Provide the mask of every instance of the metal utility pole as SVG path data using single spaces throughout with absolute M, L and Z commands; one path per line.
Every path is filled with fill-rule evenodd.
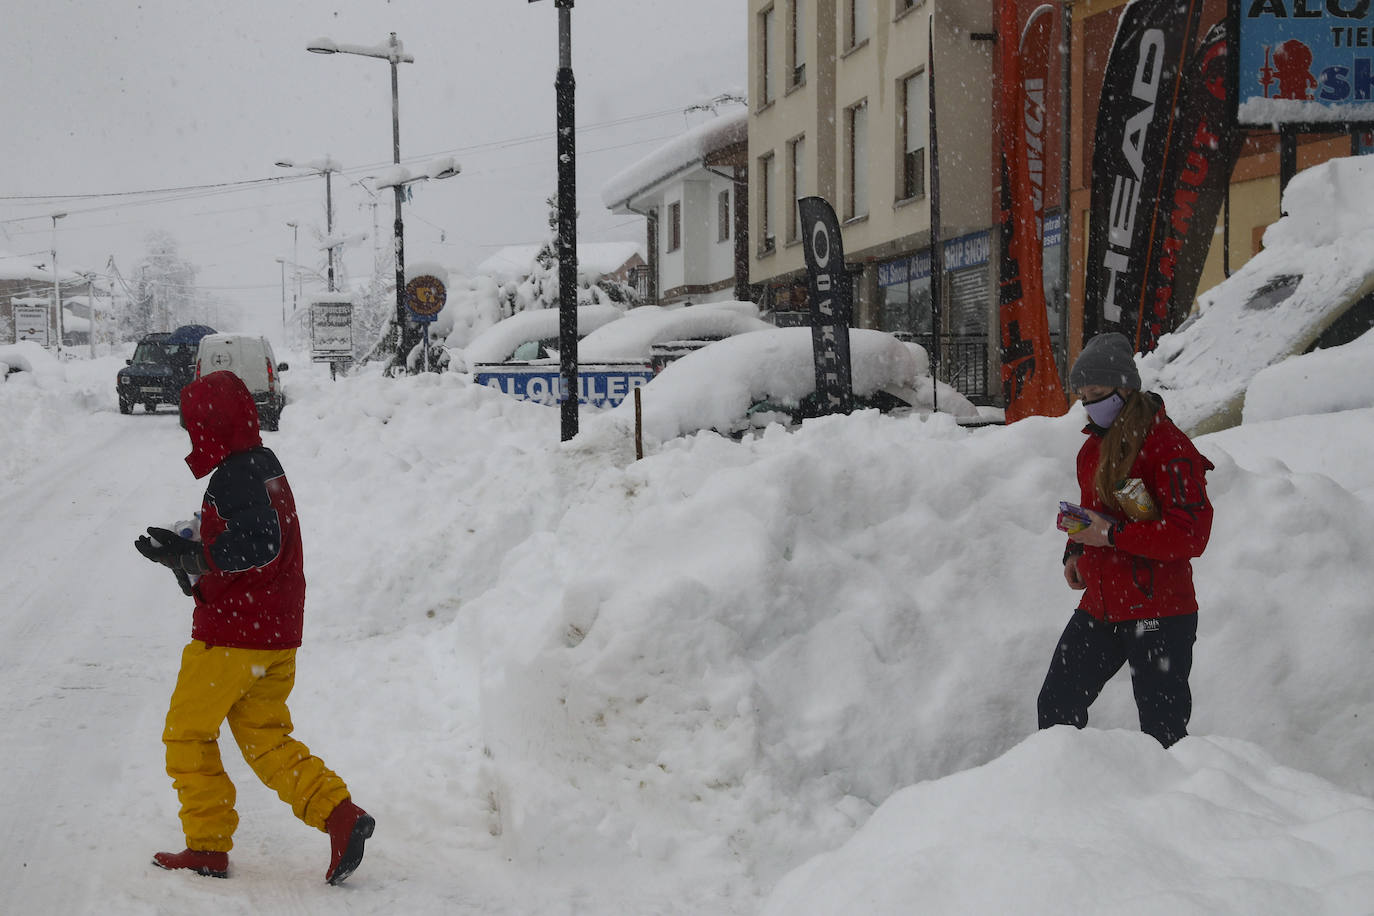
M 342 44 L 327 38 L 316 39 L 306 47 L 309 52 L 323 54 L 345 53 L 371 57 L 388 61 L 390 66 L 392 114 L 393 164 L 400 165 L 400 143 L 398 89 L 398 64 L 403 63 L 414 63 L 414 57 L 405 53 L 396 33 L 392 31 L 386 44 L 370 47 Z M 405 305 L 405 282 L 402 207 L 405 193 L 401 183 L 394 186 L 394 243 L 396 278 L 396 314 L 397 348 L 396 362 L 404 372 L 406 354 L 418 341 L 418 334 L 410 328 Z
M 561 437 L 565 442 L 578 434 L 579 383 L 578 378 L 576 210 L 575 109 L 575 83 L 571 60 L 571 14 L 575 0 L 554 0 L 559 16 L 559 66 L 555 82 L 557 117 L 559 292 L 559 325 L 560 375 L 562 388 Z
M 57 351 L 61 351 L 65 345 L 64 322 L 63 318 L 57 257 L 57 220 L 67 217 L 67 212 L 51 214 L 52 226 L 52 246 L 53 292 L 57 315 L 57 328 L 58 332 Z

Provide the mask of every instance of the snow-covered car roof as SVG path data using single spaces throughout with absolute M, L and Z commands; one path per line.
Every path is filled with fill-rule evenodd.
M 1239 425 L 1247 387 L 1260 371 L 1308 348 L 1353 305 L 1374 291 L 1374 213 L 1367 202 L 1374 197 L 1374 158 L 1354 157 L 1329 161 L 1294 176 L 1283 194 L 1284 216 L 1265 231 L 1263 249 L 1226 280 L 1199 296 L 1199 311 L 1175 331 L 1161 337 L 1156 350 L 1140 359 L 1143 384 L 1163 395 L 1170 417 L 1192 435 Z
M 797 405 L 816 390 L 811 328 L 797 327 L 747 333 L 717 341 L 670 364 L 642 389 L 642 418 L 646 436 L 662 441 L 708 428 L 728 434 L 747 427 L 749 410 L 762 402 Z M 931 378 L 922 374 L 922 349 L 878 330 L 854 329 L 849 330 L 853 389 L 857 397 L 868 398 L 880 390 L 911 393 L 917 400 L 913 407 L 930 409 L 933 405 Z M 978 409 L 950 386 L 939 383 L 939 409 L 961 418 L 977 419 Z M 628 400 L 614 410 L 623 413 L 633 409 Z
M 641 306 L 628 311 L 622 320 L 603 327 L 587 336 L 578 344 L 579 361 L 589 362 L 630 359 L 649 359 L 654 345 L 673 341 L 696 340 L 718 340 L 744 333 L 774 329 L 773 325 L 757 317 L 757 307 L 752 303 L 730 301 L 678 307 Z
M 510 359 L 518 346 L 529 341 L 556 338 L 559 333 L 559 308 L 547 308 L 520 312 L 493 325 L 474 338 L 463 351 L 463 360 L 469 369 L 475 364 L 504 362 Z M 603 304 L 578 306 L 577 313 L 578 329 L 581 334 L 586 335 L 622 318 L 623 312 L 614 306 Z

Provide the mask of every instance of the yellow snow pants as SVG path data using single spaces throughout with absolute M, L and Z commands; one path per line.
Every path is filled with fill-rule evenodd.
M 165 725 L 166 767 L 179 797 L 181 819 L 188 849 L 225 852 L 232 848 L 232 838 L 238 822 L 235 788 L 223 769 L 218 743 L 221 724 L 226 721 L 246 761 L 262 782 L 277 793 L 307 825 L 323 831 L 327 817 L 349 794 L 348 786 L 302 743 L 291 737 L 292 723 L 286 702 L 295 682 L 295 649 L 263 650 L 208 646 L 195 639 L 183 651 L 181 666 Z

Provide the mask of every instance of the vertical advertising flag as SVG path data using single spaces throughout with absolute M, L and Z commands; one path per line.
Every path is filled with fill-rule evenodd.
M 1091 170 L 1090 221 L 1086 266 L 1083 327 L 1085 340 L 1103 331 L 1120 331 L 1131 339 L 1139 352 L 1148 349 L 1144 322 L 1154 306 L 1145 300 L 1149 257 L 1167 222 L 1168 162 L 1179 127 L 1179 106 L 1188 57 L 1195 41 L 1203 0 L 1132 0 L 1124 9 L 1106 66 L 1097 119 Z
M 1160 224 L 1149 255 L 1139 349 L 1144 352 L 1154 349 L 1161 334 L 1176 329 L 1189 315 L 1222 206 L 1244 139 L 1234 120 L 1229 77 L 1229 55 L 1234 45 L 1228 24 L 1224 21 L 1215 24 L 1185 65 L 1184 91 L 1178 105 L 1178 124 L 1173 135 L 1160 209 Z
M 1068 409 L 1052 351 L 1043 288 L 1043 250 L 1033 202 L 1034 193 L 1027 160 L 1026 123 L 1026 101 L 1017 45 L 1009 40 L 1000 42 L 1001 86 L 999 113 L 1002 152 L 1000 161 L 1001 189 L 1001 253 L 998 304 L 1000 328 L 1001 375 L 1005 416 L 1008 423 L 1033 415 L 1060 416 Z M 1013 0 L 1002 0 L 999 6 L 999 35 L 1017 36 L 1017 11 Z
M 831 205 L 821 197 L 809 197 L 798 200 L 808 276 L 810 309 L 817 397 L 823 413 L 850 413 L 853 408 L 852 382 L 848 331 L 852 313 L 852 283 L 845 266 L 839 222 Z
M 1020 30 L 1018 61 L 1022 99 L 1022 139 L 1033 209 L 1038 226 L 1042 226 L 1046 208 L 1059 199 L 1060 189 L 1058 135 L 1062 130 L 1058 73 L 1059 53 L 1059 37 L 1056 32 L 1056 8 L 1050 3 L 1040 3 L 1031 10 Z

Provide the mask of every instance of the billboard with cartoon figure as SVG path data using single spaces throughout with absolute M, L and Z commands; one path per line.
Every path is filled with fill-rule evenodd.
M 1374 123 L 1374 8 L 1372 0 L 1232 0 L 1233 15 L 1238 23 L 1237 88 L 1239 124 L 1261 126 L 1301 124 L 1330 126 Z

